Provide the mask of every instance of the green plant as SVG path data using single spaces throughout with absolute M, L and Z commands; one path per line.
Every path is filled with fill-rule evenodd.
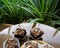
M 4 6 L 5 6 L 3 10 L 5 10 L 5 12 L 7 15 L 4 15 L 3 19 L 4 18 L 5 21 L 6 23 L 8 22 L 9 23 L 11 22 L 13 24 L 17 23 L 17 22 L 21 22 L 22 18 L 21 16 L 22 15 L 21 9 L 16 7 L 16 6 L 9 4 L 11 3 L 11 1 L 16 4 L 16 2 L 17 0 L 15 0 L 13 1 L 13 0 L 10 1 L 10 0 L 2 0 L 4 4 Z M 17 17 L 17 16 L 19 16 Z M 21 14 L 21 15 L 20 14 Z M 5 17 L 6 16 L 6 17 Z M 5 18 L 4 17 L 5 17 Z M 6 19 L 5 18 L 6 18 Z M 6 21 L 7 21 L 7 22 Z M 15 22 L 16 21 L 16 22 Z
M 55 21 L 56 23 L 59 19 L 60 21 L 60 17 L 56 15 L 55 9 L 59 0 L 19 0 L 23 3 L 19 5 L 13 4 L 16 6 L 23 9 L 24 10 L 30 13 L 30 15 L 31 13 L 34 18 L 31 19 L 31 18 L 27 21 L 31 20 L 31 22 L 38 22 L 50 25 L 50 26 L 54 26 L 56 24 Z
M 13 24 L 22 23 L 23 21 L 28 19 L 30 16 L 31 15 L 29 13 L 23 10 L 22 9 L 15 6 L 13 4 L 14 4 L 19 5 L 17 4 L 21 5 L 19 4 L 23 3 L 19 1 L 21 0 L 1 0 L 0 5 L 1 3 L 0 14 L 0 23 L 8 23 Z M 28 15 L 26 14 L 29 14 L 29 16 Z M 12 5 L 11 3 L 12 3 L 13 3 Z M 25 16 L 28 16 L 28 17 L 27 17 Z M 26 17 L 27 18 L 26 19 L 25 18 Z

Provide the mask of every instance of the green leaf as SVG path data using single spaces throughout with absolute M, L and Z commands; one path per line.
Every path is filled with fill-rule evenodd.
M 6 6 L 7 6 L 11 13 L 12 13 L 12 11 L 8 0 L 2 0 Z
M 44 22 L 43 21 L 45 20 L 38 18 L 34 19 L 29 20 L 31 21 L 29 22 L 34 23 L 38 21 Z
M 59 0 L 53 0 L 50 6 L 50 8 L 49 12 L 54 13 L 54 12 Z
M 46 0 L 41 0 L 42 4 L 41 5 L 41 11 L 43 12 L 45 8 L 46 2 Z
M 40 18 L 44 18 L 43 17 L 41 13 L 35 5 L 32 0 L 30 0 L 31 4 L 34 6 L 37 13 Z
M 47 14 L 47 16 L 49 16 L 56 19 L 60 19 L 60 17 L 59 16 L 52 13 L 48 13 L 48 14 L 46 12 L 42 12 L 43 15 Z
M 60 9 L 58 9 L 53 13 L 55 14 L 59 12 L 60 10 Z
M 14 6 L 16 6 L 23 9 L 31 14 L 35 17 L 34 13 L 33 12 L 33 11 L 28 8 L 22 6 L 16 5 Z

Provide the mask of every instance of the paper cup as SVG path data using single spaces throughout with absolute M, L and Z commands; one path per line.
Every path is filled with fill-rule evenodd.
M 11 39 L 15 39 L 16 40 L 18 44 L 18 48 L 20 48 L 20 44 L 18 40 L 15 38 L 8 38 Z M 5 46 L 7 41 L 6 39 L 3 43 L 3 48 L 6 48 L 6 46 Z

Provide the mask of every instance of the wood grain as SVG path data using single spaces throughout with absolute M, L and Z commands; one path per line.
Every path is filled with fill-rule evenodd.
M 11 38 L 11 36 L 7 35 L 0 35 L 0 48 L 3 48 L 3 43 L 7 38 Z

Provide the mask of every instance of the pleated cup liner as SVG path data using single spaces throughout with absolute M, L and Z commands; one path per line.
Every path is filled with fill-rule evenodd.
M 38 44 L 38 48 L 40 48 L 40 44 L 38 42 L 34 41 L 28 41 L 23 44 L 23 48 L 26 48 L 26 43 L 31 42 L 33 44 Z
M 26 48 L 26 45 L 25 44 L 29 42 L 34 43 L 32 44 L 37 43 L 38 44 L 38 48 L 54 48 L 54 47 L 48 44 L 40 44 L 39 42 L 35 41 L 29 41 L 25 42 L 21 48 Z

